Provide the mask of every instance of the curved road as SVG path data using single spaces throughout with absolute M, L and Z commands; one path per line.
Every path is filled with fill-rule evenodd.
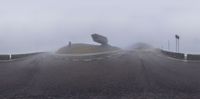
M 4 62 L 0 63 L 0 98 L 3 99 L 62 99 L 70 98 L 71 99 L 200 99 L 200 63 L 196 62 L 185 62 L 174 59 L 168 57 L 163 55 L 159 50 L 151 49 L 142 49 L 138 50 L 134 50 L 124 51 L 121 53 L 106 54 L 96 57 L 97 56 L 85 57 L 72 57 L 63 55 L 58 55 L 50 53 L 43 53 L 29 57 L 9 62 Z

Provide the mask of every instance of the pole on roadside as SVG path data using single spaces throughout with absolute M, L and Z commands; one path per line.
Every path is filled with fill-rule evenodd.
M 179 42 L 180 36 L 176 34 L 175 36 L 176 42 L 176 52 L 179 52 Z
M 168 51 L 170 51 L 170 41 L 168 39 Z

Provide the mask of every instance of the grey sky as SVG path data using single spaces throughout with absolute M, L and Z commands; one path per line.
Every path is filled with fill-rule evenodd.
M 21 53 L 37 51 L 51 51 L 56 49 L 65 45 L 70 41 L 75 42 L 92 43 L 90 36 L 91 33 L 98 33 L 106 36 L 110 39 L 110 43 L 117 46 L 124 47 L 139 42 L 146 42 L 155 46 L 167 48 L 167 43 L 170 39 L 171 46 L 171 50 L 174 50 L 175 43 L 174 34 L 181 34 L 181 52 L 200 53 L 200 48 L 199 44 L 200 40 L 200 12 L 199 14 L 200 6 L 200 1 L 198 0 L 124 0 L 5 0 L 0 2 L 0 45 L 1 43 L 0 53 Z

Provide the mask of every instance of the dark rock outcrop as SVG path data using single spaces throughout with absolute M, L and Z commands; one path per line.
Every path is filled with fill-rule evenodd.
M 108 39 L 104 36 L 97 34 L 92 34 L 91 36 L 93 40 L 94 41 L 101 44 L 102 45 L 108 45 Z

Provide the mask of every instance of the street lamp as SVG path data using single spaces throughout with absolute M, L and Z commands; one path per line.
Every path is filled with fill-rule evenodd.
M 179 52 L 179 42 L 180 36 L 176 34 L 175 36 L 176 40 L 176 52 Z
M 170 51 L 170 41 L 168 39 L 168 51 Z

